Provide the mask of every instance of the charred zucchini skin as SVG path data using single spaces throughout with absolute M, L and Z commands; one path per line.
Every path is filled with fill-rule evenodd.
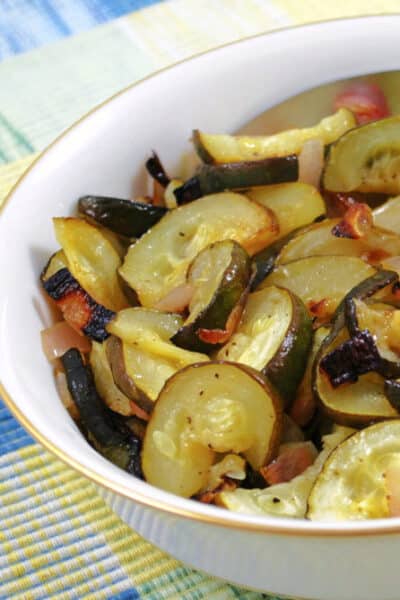
M 141 466 L 140 461 L 141 441 L 132 432 L 127 430 L 123 431 L 119 430 L 113 421 L 112 413 L 106 408 L 97 392 L 90 367 L 85 365 L 78 349 L 72 348 L 65 353 L 61 358 L 66 374 L 68 387 L 74 401 L 78 407 L 83 424 L 89 433 L 88 438 L 100 453 L 120 467 L 134 475 L 141 477 Z
M 148 172 L 163 188 L 167 187 L 170 182 L 170 179 L 165 170 L 157 154 L 153 151 L 151 157 L 147 160 L 145 165 Z
M 70 306 L 76 303 L 76 309 L 79 314 L 79 327 L 82 332 L 90 338 L 96 341 L 101 342 L 105 340 L 109 335 L 105 328 L 108 322 L 115 316 L 114 312 L 99 304 L 82 288 L 78 282 L 71 274 L 67 268 L 63 268 L 58 271 L 47 279 L 42 279 L 43 288 L 62 310 L 66 306 Z M 73 326 L 77 326 L 76 321 Z
M 88 195 L 80 198 L 78 202 L 78 209 L 80 214 L 120 235 L 127 237 L 139 237 L 149 229 L 153 225 L 158 222 L 167 211 L 165 207 L 142 203 L 118 198 Z
M 222 344 L 212 344 L 202 341 L 199 331 L 203 329 L 208 330 L 226 330 L 228 320 L 236 306 L 239 313 L 244 306 L 249 290 L 252 272 L 251 259 L 245 250 L 237 242 L 226 241 L 219 244 L 232 244 L 231 260 L 221 279 L 220 283 L 213 296 L 209 305 L 205 307 L 193 322 L 181 328 L 171 339 L 173 343 L 186 349 L 208 353 L 217 348 Z M 215 247 L 215 243 L 210 246 Z
M 289 407 L 293 402 L 295 398 L 297 389 L 303 377 L 306 368 L 308 356 L 311 349 L 313 335 L 312 330 L 312 321 L 305 306 L 301 300 L 291 292 L 293 309 L 291 322 L 281 346 L 273 358 L 263 370 L 263 373 L 275 387 L 284 401 L 286 407 Z
M 233 190 L 255 186 L 281 183 L 294 181 L 298 180 L 298 160 L 296 154 L 284 157 L 277 157 L 254 161 L 210 165 L 206 164 L 201 167 L 197 174 L 174 191 L 178 204 L 186 203 L 206 195 L 220 192 L 228 189 Z
M 366 421 L 381 420 L 380 416 L 374 415 L 369 416 L 367 414 L 364 419 L 359 415 L 345 414 L 344 416 L 338 415 L 324 401 L 319 392 L 318 385 L 318 375 L 322 359 L 327 354 L 327 350 L 347 325 L 350 325 L 350 334 L 358 332 L 358 324 L 354 312 L 354 306 L 353 299 L 358 299 L 363 300 L 372 296 L 380 290 L 398 280 L 398 274 L 392 271 L 386 270 L 380 270 L 372 276 L 361 282 L 352 289 L 348 293 L 337 308 L 332 321 L 332 327 L 330 332 L 323 341 L 317 354 L 314 363 L 312 371 L 312 386 L 314 395 L 319 405 L 324 413 L 337 423 L 345 425 L 352 425 L 357 426 L 364 425 Z M 393 406 L 397 411 L 397 406 L 389 400 Z M 384 394 L 388 395 L 386 389 Z
M 390 380 L 396 379 L 400 377 L 400 362 L 390 360 L 382 356 L 381 355 L 377 346 L 373 340 L 371 340 L 372 351 L 376 352 L 376 364 L 374 370 L 384 377 Z M 348 298 L 345 303 L 344 311 L 347 328 L 351 336 L 356 337 L 366 332 L 361 331 L 359 326 L 356 306 L 353 298 Z M 372 334 L 367 329 L 367 333 Z

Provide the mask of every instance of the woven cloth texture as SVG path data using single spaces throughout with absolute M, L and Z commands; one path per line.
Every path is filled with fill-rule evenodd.
M 0 6 L 0 69 L 0 203 L 37 154 L 66 128 L 94 106 L 129 84 L 168 64 L 224 43 L 279 27 L 345 16 L 397 12 L 399 0 L 337 0 L 333 1 L 303 0 L 172 0 L 165 2 L 130 0 L 33 0 L 1 0 Z M 0 599 L 19 598 L 23 600 L 51 598 L 80 599 L 205 599 L 215 600 L 273 598 L 247 591 L 187 568 L 152 546 L 132 531 L 105 505 L 92 484 L 54 458 L 31 439 L 0 401 Z

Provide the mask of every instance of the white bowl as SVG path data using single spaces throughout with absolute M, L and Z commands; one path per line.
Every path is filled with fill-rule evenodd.
M 64 410 L 56 394 L 52 372 L 40 348 L 41 314 L 47 311 L 39 290 L 38 276 L 49 254 L 57 248 L 50 217 L 71 214 L 78 196 L 89 193 L 124 196 L 142 187 L 143 163 L 151 149 L 156 149 L 171 170 L 178 164 L 193 126 L 213 131 L 233 131 L 261 111 L 305 89 L 342 78 L 399 68 L 398 47 L 400 15 L 334 21 L 270 33 L 217 49 L 163 71 L 122 92 L 83 119 L 56 141 L 25 175 L 7 201 L 0 218 L 0 368 L 2 397 L 19 420 L 45 447 L 97 484 L 100 492 L 116 512 L 142 536 L 188 564 L 231 581 L 264 591 L 319 600 L 399 600 L 398 551 L 400 540 L 400 519 L 335 524 L 246 516 L 179 498 L 139 481 L 112 465 L 90 448 Z

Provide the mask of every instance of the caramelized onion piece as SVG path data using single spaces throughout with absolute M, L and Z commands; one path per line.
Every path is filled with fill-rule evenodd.
M 338 237 L 353 239 L 359 239 L 365 236 L 369 232 L 373 225 L 373 215 L 369 205 L 362 203 L 353 203 L 346 211 L 342 220 L 333 227 L 332 234 Z

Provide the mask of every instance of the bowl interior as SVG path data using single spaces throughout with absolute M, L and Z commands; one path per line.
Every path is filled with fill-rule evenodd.
M 45 152 L 20 182 L 7 201 L 0 218 L 0 274 L 2 291 L 0 301 L 0 376 L 6 401 L 31 432 L 59 456 L 99 483 L 135 499 L 164 509 L 198 518 L 214 518 L 222 524 L 250 524 L 271 529 L 278 527 L 296 531 L 314 528 L 328 532 L 333 526 L 239 515 L 172 496 L 134 479 L 110 464 L 88 446 L 60 403 L 56 392 L 52 371 L 41 350 L 39 331 L 49 324 L 49 313 L 39 288 L 38 277 L 50 254 L 57 249 L 51 218 L 73 214 L 77 197 L 88 193 L 126 197 L 143 191 L 145 180 L 142 165 L 152 149 L 157 151 L 169 170 L 178 170 L 182 154 L 189 149 L 188 139 L 194 127 L 216 132 L 234 132 L 255 115 L 295 94 L 324 83 L 364 74 L 393 70 L 399 67 L 395 51 L 400 27 L 400 15 L 336 21 L 267 34 L 224 47 L 179 64 L 124 91 L 87 116 L 66 133 Z M 379 528 L 379 521 L 372 524 L 343 524 L 343 529 Z

